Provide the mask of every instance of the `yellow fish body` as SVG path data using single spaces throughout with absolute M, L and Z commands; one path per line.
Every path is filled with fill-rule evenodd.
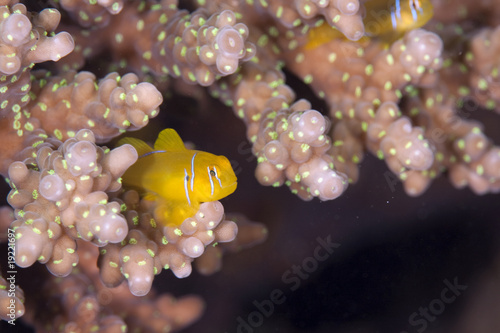
M 402 37 L 408 31 L 419 28 L 426 24 L 433 17 L 433 7 L 430 0 L 370 0 L 365 2 L 365 16 L 363 20 L 365 28 L 365 35 L 369 37 L 379 37 L 388 42 L 392 42 Z
M 419 28 L 426 24 L 433 17 L 433 7 L 430 0 L 369 0 L 364 3 L 365 11 L 365 16 L 363 20 L 365 28 L 365 35 L 357 42 L 366 43 L 371 38 L 377 38 L 388 44 L 392 43 L 403 36 L 408 31 Z M 304 48 L 307 49 L 313 49 L 334 39 L 341 38 L 347 39 L 340 31 L 326 23 L 324 23 L 319 26 L 311 29 L 308 35 L 308 41 Z
M 322 23 L 322 24 L 309 30 L 307 41 L 306 45 L 304 47 L 307 51 L 318 47 L 329 42 L 334 39 L 345 38 L 345 37 L 339 30 L 325 22 Z
M 219 200 L 234 192 L 237 186 L 237 178 L 228 159 L 223 156 L 219 156 L 206 152 L 186 149 L 182 140 L 174 129 L 164 129 L 159 135 L 153 148 L 141 140 L 134 138 L 123 138 L 118 144 L 131 144 L 137 150 L 139 157 L 136 163 L 131 166 L 125 173 L 123 177 L 124 185 L 138 189 L 146 194 L 146 199 L 156 201 L 155 218 L 165 225 L 178 226 L 187 218 L 193 216 L 199 208 L 200 203 L 205 202 Z

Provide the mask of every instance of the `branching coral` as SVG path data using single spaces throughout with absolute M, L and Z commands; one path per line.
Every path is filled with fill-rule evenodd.
M 25 299 L 23 290 L 19 286 L 15 284 L 15 278 L 9 277 L 5 278 L 0 275 L 0 319 L 3 320 L 12 322 L 24 315 L 25 311 L 24 301 Z
M 84 332 L 104 331 L 109 332 L 120 332 L 124 330 L 149 331 L 168 331 L 177 330 L 188 325 L 200 316 L 204 307 L 203 301 L 195 296 L 187 296 L 177 299 L 170 295 L 155 295 L 151 292 L 147 297 L 138 298 L 131 294 L 125 284 L 115 288 L 108 288 L 100 281 L 99 274 L 95 261 L 98 251 L 96 247 L 86 242 L 79 241 L 77 253 L 80 260 L 79 266 L 66 279 L 49 279 L 40 289 L 41 296 L 47 300 L 48 304 L 32 308 L 26 319 L 34 325 L 39 332 L 46 332 L 78 330 Z
M 9 204 L 18 210 L 15 215 L 19 218 L 11 224 L 16 231 L 16 263 L 22 267 L 30 266 L 37 260 L 46 264 L 51 272 L 58 276 L 67 276 L 79 260 L 75 253 L 76 244 L 74 239 L 81 238 L 101 246 L 110 242 L 114 243 L 121 242 L 127 235 L 128 229 L 125 219 L 119 215 L 120 205 L 115 202 L 108 203 L 106 191 L 113 192 L 120 188 L 119 178 L 127 168 L 137 160 L 137 152 L 130 146 L 123 146 L 109 151 L 95 145 L 95 138 L 90 130 L 81 130 L 71 139 L 56 144 L 58 149 L 42 141 L 37 141 L 36 152 L 30 155 L 37 157 L 32 163 L 20 162 L 13 162 L 9 169 L 9 182 L 13 189 L 8 197 Z M 27 164 L 33 168 L 28 170 Z
M 487 137 L 481 124 L 458 114 L 466 102 L 498 112 L 500 31 L 494 14 L 478 29 L 476 16 L 494 7 L 495 3 L 465 1 L 459 10 L 447 12 L 448 1 L 435 1 L 436 19 L 425 28 L 412 30 L 390 45 L 382 39 L 364 37 L 363 0 L 327 1 L 184 1 L 180 3 L 193 10 L 180 9 L 177 1 L 65 1 L 54 3 L 58 8 L 32 13 L 15 1 L 2 1 L 0 24 L 0 137 L 5 144 L 0 145 L 0 171 L 12 188 L 7 201 L 15 209 L 13 218 L 2 213 L 1 227 L 9 225 L 16 232 L 16 263 L 23 268 L 42 262 L 53 275 L 67 278 L 47 283 L 60 306 L 70 308 L 63 316 L 67 330 L 76 325 L 90 331 L 96 326 L 106 331 L 137 327 L 157 332 L 160 327 L 181 328 L 195 320 L 203 309 L 198 298 L 187 299 L 178 314 L 169 295 L 138 302 L 132 295 L 151 297 L 154 276 L 169 268 L 179 279 L 191 275 L 193 265 L 205 275 L 220 270 L 222 253 L 258 243 L 266 238 L 266 227 L 241 217 L 231 219 L 220 202 L 206 202 L 178 227 L 166 227 L 154 221 L 154 203 L 141 197 L 135 189 L 122 188 L 120 177 L 139 157 L 129 144 L 112 149 L 102 146 L 122 133 L 143 128 L 158 114 L 167 78 L 190 85 L 207 87 L 213 96 L 232 108 L 237 117 L 242 119 L 257 162 L 256 177 L 261 185 L 287 186 L 302 199 L 333 200 L 359 179 L 359 167 L 367 150 L 385 161 L 391 172 L 402 182 L 408 195 L 421 195 L 435 178 L 446 172 L 457 189 L 468 186 L 477 194 L 500 191 L 500 149 Z M 323 114 L 287 84 L 283 67 L 306 83 L 329 108 Z M 127 291 L 126 311 L 117 306 L 110 311 L 122 317 L 105 314 L 94 286 L 101 290 L 117 288 Z M 338 29 L 345 36 L 311 42 L 315 29 L 324 25 Z M 81 271 L 80 253 L 96 253 L 98 247 L 101 252 L 93 258 L 98 269 Z M 144 314 L 156 305 L 164 318 L 156 322 Z M 99 79 L 91 71 L 79 71 L 84 67 L 101 72 L 114 71 Z M 52 60 L 57 63 L 34 69 L 36 64 Z M 86 324 L 75 313 L 85 308 Z M 453 23 L 463 23 L 463 29 L 450 29 Z M 138 322 L 123 319 L 127 314 L 138 318 Z
M 128 222 L 132 229 L 125 240 L 119 244 L 110 244 L 102 248 L 99 264 L 102 281 L 111 288 L 118 285 L 126 278 L 131 291 L 135 295 L 144 295 L 148 293 L 151 287 L 154 275 L 159 274 L 163 269 L 170 269 L 179 278 L 190 276 L 192 269 L 190 262 L 204 254 L 205 247 L 234 240 L 238 231 L 237 223 L 227 220 L 222 221 L 224 214 L 224 208 L 219 201 L 203 203 L 193 218 L 188 218 L 178 227 L 161 226 L 157 224 L 153 217 L 153 203 L 146 200 L 140 202 L 138 193 L 133 191 L 124 194 L 124 203 L 128 208 L 126 215 Z M 204 271 L 214 271 L 209 266 Z

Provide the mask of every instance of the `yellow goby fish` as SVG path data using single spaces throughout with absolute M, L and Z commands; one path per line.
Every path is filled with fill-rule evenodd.
M 365 35 L 371 37 L 378 37 L 392 42 L 401 37 L 408 31 L 421 27 L 427 23 L 433 16 L 433 7 L 430 0 L 390 0 L 392 1 L 369 0 L 364 4 L 365 10 L 365 16 L 363 20 L 365 28 Z
M 426 24 L 433 17 L 433 7 L 430 0 L 369 0 L 364 3 L 365 13 L 363 21 L 365 28 L 365 35 L 357 42 L 364 43 L 370 40 L 368 38 L 378 38 L 387 44 L 391 44 L 395 41 L 400 38 L 408 31 L 419 28 Z M 308 41 L 304 48 L 307 49 L 313 49 L 334 39 L 341 38 L 347 39 L 340 31 L 326 23 L 324 23 L 319 26 L 309 30 Z
M 193 216 L 199 208 L 200 203 L 222 199 L 235 191 L 237 184 L 237 178 L 228 159 L 223 156 L 218 156 L 207 152 L 186 149 L 182 140 L 174 129 L 164 129 L 159 135 L 153 148 L 141 140 L 134 138 L 122 138 L 118 144 L 130 144 L 137 150 L 139 157 L 136 163 L 129 168 L 123 176 L 123 185 L 137 189 L 145 195 L 145 199 L 156 201 L 155 218 L 164 225 L 173 226 L 178 226 L 187 218 Z

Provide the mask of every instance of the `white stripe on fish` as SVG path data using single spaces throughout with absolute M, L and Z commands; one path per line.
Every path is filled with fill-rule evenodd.
M 193 191 L 194 181 L 195 174 L 194 167 L 194 162 L 195 156 L 198 154 L 196 153 L 195 153 L 192 158 L 191 165 L 191 181 L 190 185 L 191 187 L 191 191 Z
M 191 205 L 191 201 L 189 196 L 188 185 L 188 180 L 189 176 L 186 169 L 184 167 L 185 175 L 184 180 L 184 184 L 185 194 L 189 205 Z
M 214 186 L 210 171 L 212 171 L 209 169 L 211 168 L 207 166 L 208 175 L 211 187 L 211 195 L 213 195 L 214 191 Z

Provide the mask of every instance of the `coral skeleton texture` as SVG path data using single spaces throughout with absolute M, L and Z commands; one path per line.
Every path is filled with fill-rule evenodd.
M 5 206 L 0 209 L 0 235 L 15 233 L 15 262 L 20 269 L 42 264 L 48 271 L 39 292 L 52 301 L 43 319 L 33 314 L 41 308 L 16 285 L 15 313 L 4 311 L 11 298 L 8 294 L 9 282 L 0 276 L 0 318 L 6 321 L 21 318 L 40 332 L 163 332 L 184 329 L 202 316 L 205 304 L 197 295 L 178 297 L 156 293 L 153 283 L 162 270 L 170 270 L 177 279 L 189 277 L 194 269 L 207 276 L 222 269 L 222 255 L 262 243 L 267 238 L 267 226 L 228 211 L 219 201 L 203 203 L 198 212 L 179 226 L 163 226 L 154 219 L 155 202 L 142 197 L 140 191 L 122 186 L 121 176 L 140 157 L 130 144 L 115 147 L 112 139 L 155 123 L 164 99 L 173 94 L 202 89 L 234 111 L 244 124 L 256 163 L 255 177 L 262 186 L 286 186 L 302 200 L 334 200 L 360 179 L 360 165 L 367 151 L 384 161 L 394 178 L 401 181 L 408 196 L 420 196 L 430 187 L 433 180 L 445 173 L 456 188 L 468 187 L 477 195 L 500 192 L 500 148 L 485 134 L 484 125 L 463 112 L 470 106 L 498 114 L 500 110 L 500 1 L 433 0 L 434 17 L 422 28 L 408 30 L 400 39 L 390 43 L 376 36 L 366 38 L 363 20 L 365 0 L 219 0 L 215 1 L 135 0 L 56 0 L 34 4 L 15 0 L 0 0 L 0 172 L 10 187 Z M 298 77 L 326 106 L 325 110 L 315 110 L 299 89 L 287 83 L 287 75 Z M 315 41 L 312 31 L 326 23 L 344 36 Z

